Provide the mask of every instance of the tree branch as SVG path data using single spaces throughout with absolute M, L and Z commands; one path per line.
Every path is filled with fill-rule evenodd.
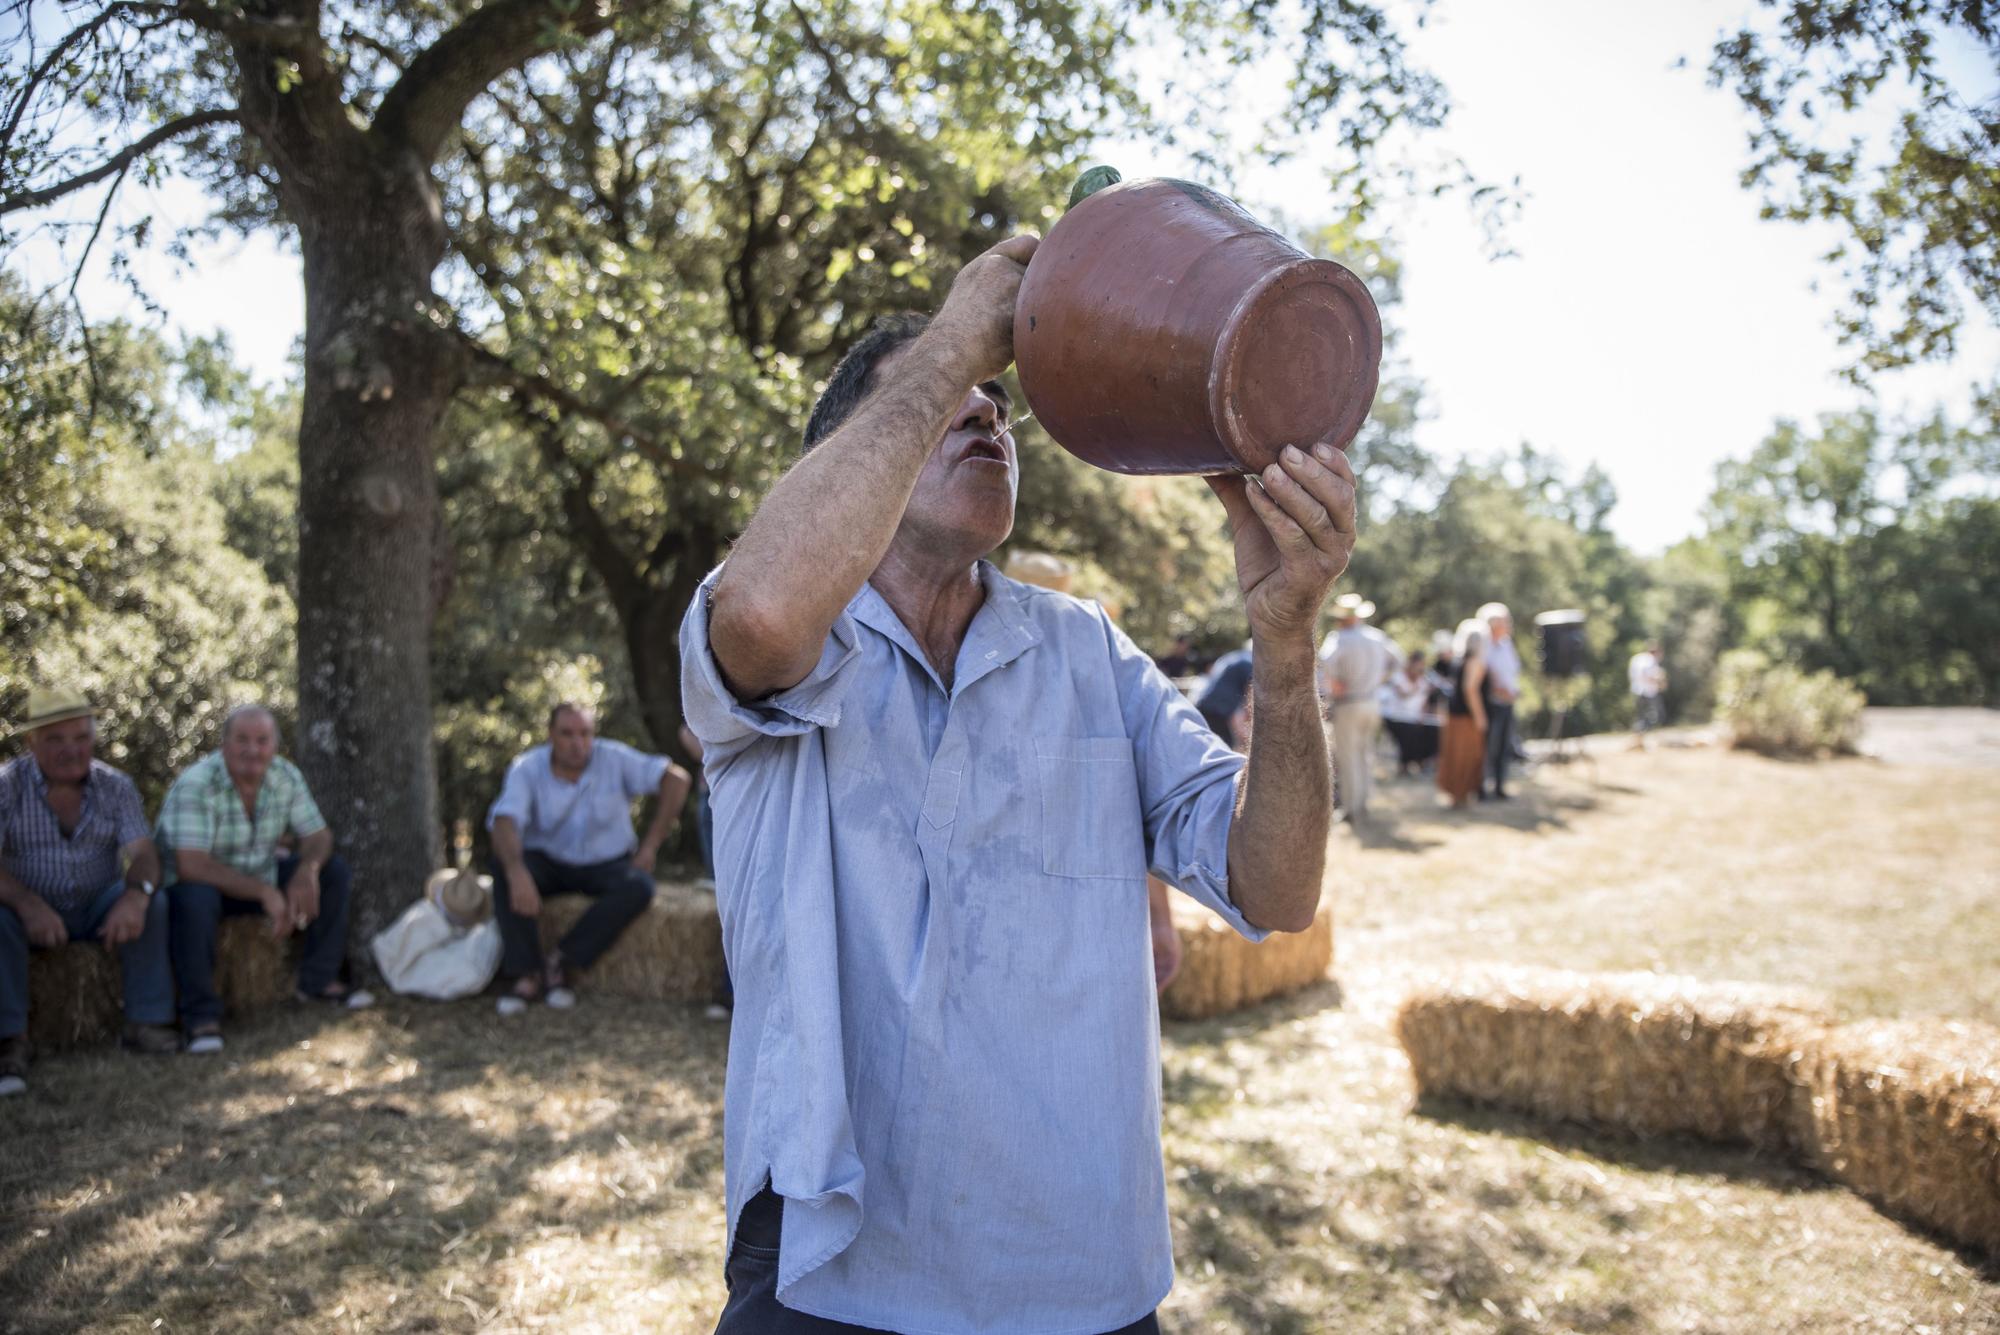
M 576 476 L 561 483 L 562 504 L 569 521 L 570 537 L 582 546 L 588 559 L 605 583 L 615 605 L 626 612 L 635 607 L 644 587 L 637 564 L 588 497 L 595 478 L 591 470 L 573 465 L 561 445 L 559 424 L 544 420 L 534 432 L 538 449 L 549 468 L 559 473 L 567 466 Z
M 59 39 L 21 87 L 9 112 L 5 126 L 0 128 L 0 150 L 4 150 L 12 141 L 37 89 L 73 46 L 90 38 L 113 19 L 124 13 L 142 9 L 140 5 L 122 2 L 113 4 Z
M 558 409 L 597 423 L 615 440 L 631 446 L 665 472 L 683 480 L 702 476 L 705 471 L 685 457 L 676 458 L 663 442 L 625 420 L 618 413 L 577 396 L 544 377 L 521 369 L 462 331 L 452 331 L 479 365 L 485 368 L 490 382 L 498 382 Z M 630 390 L 629 386 L 619 392 L 621 397 Z
M 552 0 L 497 0 L 467 17 L 415 58 L 383 99 L 374 119 L 372 133 L 400 142 L 425 163 L 432 163 L 460 122 L 467 106 L 497 78 L 552 48 L 564 31 L 585 38 L 608 28 L 624 7 L 615 0 L 595 0 L 568 18 Z
M 21 192 L 0 198 L 0 216 L 49 203 L 115 174 L 121 174 L 136 160 L 170 139 L 217 124 L 242 122 L 240 113 L 234 109 L 204 111 L 177 118 L 157 128 L 90 171 L 40 189 Z

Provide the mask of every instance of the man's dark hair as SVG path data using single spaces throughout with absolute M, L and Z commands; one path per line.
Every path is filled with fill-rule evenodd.
M 572 712 L 583 718 L 591 718 L 592 711 L 576 702 L 564 700 L 554 705 L 549 712 L 547 726 L 549 731 L 553 731 L 561 716 L 567 712 Z
M 914 311 L 883 316 L 842 356 L 815 405 L 804 430 L 801 452 L 809 451 L 838 428 L 873 390 L 875 369 L 888 355 L 912 342 L 927 328 L 930 317 Z

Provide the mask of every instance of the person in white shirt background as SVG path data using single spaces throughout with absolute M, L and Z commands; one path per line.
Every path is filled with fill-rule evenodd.
M 1513 639 L 1511 613 L 1503 603 L 1490 602 L 1481 607 L 1475 617 L 1489 628 L 1486 662 L 1488 679 L 1486 784 L 1482 785 L 1481 796 L 1497 800 L 1507 800 L 1506 782 L 1509 763 L 1514 757 L 1514 703 L 1519 697 L 1521 662 Z
M 1390 638 L 1365 622 L 1375 611 L 1374 603 L 1349 592 L 1334 599 L 1337 627 L 1324 641 L 1319 655 L 1319 679 L 1330 722 L 1329 742 L 1333 751 L 1337 807 L 1349 821 L 1366 818 L 1371 793 L 1373 756 L 1382 721 L 1378 695 L 1383 684 L 1401 665 L 1401 653 Z
M 1667 680 L 1662 648 L 1657 642 L 1651 642 L 1631 658 L 1628 667 L 1630 691 L 1634 698 L 1636 718 L 1633 749 L 1642 749 L 1648 746 L 1647 734 L 1663 725 L 1666 684 Z

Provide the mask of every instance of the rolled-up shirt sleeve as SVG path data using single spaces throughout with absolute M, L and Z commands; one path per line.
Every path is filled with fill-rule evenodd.
M 629 798 L 637 798 L 651 794 L 658 790 L 670 763 L 667 757 L 649 754 L 629 746 L 617 744 L 621 770 L 621 779 L 625 795 Z M 607 744 L 599 741 L 600 746 Z
M 115 796 L 114 819 L 117 845 L 122 850 L 142 841 L 151 841 L 152 831 L 145 818 L 142 801 L 135 784 L 123 775 L 114 786 Z
M 293 792 L 288 818 L 289 827 L 294 836 L 305 838 L 326 829 L 328 824 L 312 795 L 302 773 L 287 762 L 287 773 L 293 784 Z
M 490 807 L 485 822 L 486 828 L 490 831 L 498 820 L 504 817 L 512 820 L 517 830 L 525 834 L 530 829 L 533 811 L 533 790 L 527 771 L 530 756 L 522 755 L 511 764 L 503 781 L 502 790 Z
M 1250 940 L 1262 941 L 1269 933 L 1249 923 L 1229 894 L 1228 845 L 1244 757 L 1226 745 L 1158 667 L 1106 616 L 1104 625 L 1125 728 L 1134 750 L 1151 871 L 1221 916 L 1231 927 Z
M 796 736 L 818 729 L 836 726 L 840 720 L 842 699 L 859 654 L 857 632 L 850 612 L 844 610 L 831 628 L 816 666 L 796 685 L 759 700 L 744 702 L 728 686 L 710 648 L 709 601 L 720 567 L 705 579 L 686 613 L 681 631 L 684 717 L 703 746 L 703 764 L 712 773 L 761 738 Z

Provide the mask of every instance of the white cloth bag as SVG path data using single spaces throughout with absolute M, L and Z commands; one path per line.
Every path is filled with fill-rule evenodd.
M 497 972 L 502 956 L 502 941 L 497 923 L 490 918 L 468 929 L 455 926 L 428 896 L 411 905 L 401 916 L 371 940 L 371 953 L 388 986 L 397 993 L 447 1001 L 473 995 L 485 989 Z

